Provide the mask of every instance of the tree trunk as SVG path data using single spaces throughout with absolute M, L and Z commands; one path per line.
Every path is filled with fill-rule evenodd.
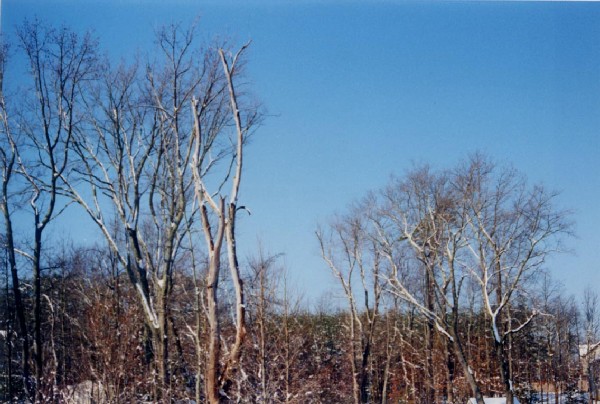
M 227 394 L 231 388 L 233 375 L 238 371 L 242 352 L 242 345 L 247 332 L 245 323 L 246 313 L 245 301 L 243 283 L 240 274 L 237 252 L 237 247 L 235 234 L 236 216 L 237 208 L 235 203 L 231 202 L 228 206 L 228 215 L 225 224 L 225 233 L 230 271 L 236 299 L 236 331 L 235 340 L 231 348 L 229 357 L 220 376 L 220 385 L 225 393 Z M 243 141 L 239 138 L 239 142 Z M 241 153 L 240 149 L 237 153 Z
M 218 385 L 220 370 L 220 366 L 219 362 L 220 356 L 220 325 L 217 311 L 218 305 L 218 296 L 217 292 L 218 282 L 218 258 L 214 255 L 211 259 L 208 278 L 206 295 L 207 301 L 207 308 L 209 331 L 208 361 L 206 365 L 205 387 L 207 399 L 210 404 L 217 404 L 220 402 Z
M 43 366 L 42 340 L 41 329 L 41 245 L 42 231 L 39 225 L 39 218 L 36 212 L 35 226 L 36 225 L 35 233 L 33 257 L 34 298 L 34 353 L 35 375 L 35 398 L 37 402 L 43 401 L 42 390 Z
M 453 383 L 454 379 L 454 373 L 455 369 L 453 357 L 451 350 L 452 350 L 452 345 L 450 341 L 447 341 L 445 345 L 446 363 L 446 378 L 447 400 L 447 404 L 454 404 L 454 387 Z
M 30 363 L 29 365 L 30 351 L 28 329 L 26 321 L 25 308 L 20 287 L 20 282 L 16 262 L 14 240 L 12 225 L 12 219 L 9 211 L 8 202 L 6 199 L 7 191 L 7 184 L 3 183 L 3 189 L 4 200 L 2 202 L 2 209 L 4 216 L 6 236 L 6 246 L 11 276 L 12 286 L 12 290 L 15 301 L 15 310 L 19 327 L 19 338 L 21 343 L 22 359 L 21 357 L 22 369 L 22 379 L 26 395 L 30 397 L 33 391 L 30 375 Z
M 266 304 L 265 287 L 265 266 L 261 263 L 259 275 L 259 282 L 260 288 L 259 293 L 258 316 L 257 320 L 259 327 L 260 351 L 260 369 L 261 389 L 260 400 L 263 404 L 267 402 L 267 376 L 266 353 L 266 343 L 265 316 L 266 318 L 265 309 Z
M 509 363 L 507 359 L 503 341 L 498 341 L 494 335 L 494 346 L 499 368 L 500 375 L 506 398 L 506 404 L 513 404 L 513 391 L 511 378 L 510 374 Z
M 429 403 L 435 403 L 434 371 L 433 361 L 434 339 L 434 323 L 433 319 L 429 318 L 426 320 L 425 333 L 426 359 L 426 368 L 425 366 L 427 380 L 425 380 L 426 390 L 426 401 Z M 426 276 L 425 281 L 425 300 L 426 307 L 429 312 L 434 312 L 435 309 L 434 304 L 434 287 L 432 284 L 433 281 L 429 269 L 424 272 Z
M 463 369 L 468 384 L 476 400 L 477 404 L 485 404 L 483 398 L 481 391 L 473 373 L 465 357 L 463 348 L 459 340 L 453 336 L 452 342 L 456 356 Z
M 161 291 L 159 292 L 160 300 L 159 305 L 163 306 L 158 313 L 159 326 L 152 328 L 153 347 L 156 353 L 154 359 L 158 377 L 158 395 L 157 400 L 169 400 L 169 382 L 170 378 L 168 366 L 168 318 L 165 312 L 165 304 L 164 302 L 165 298 Z
M 348 352 L 351 367 L 353 399 L 355 404 L 360 404 L 360 385 L 358 381 L 358 372 L 356 348 L 356 334 L 355 336 L 356 330 L 354 312 L 352 311 L 349 313 L 350 323 L 349 329 L 350 333 L 350 344 L 351 348 L 349 354 Z
M 588 381 L 588 389 L 589 399 L 588 397 L 589 404 L 593 404 L 594 403 L 595 389 L 595 385 L 593 367 L 592 362 L 590 359 L 590 353 L 588 350 L 587 355 L 587 360 L 586 358 L 587 366 L 586 366 Z M 587 346 L 589 350 L 590 345 L 589 342 Z
M 370 355 L 371 345 L 370 336 L 367 337 L 368 340 L 363 348 L 360 381 L 360 397 L 361 403 L 369 403 L 369 394 L 370 386 L 368 366 L 368 362 Z M 369 332 L 372 333 L 372 331 Z

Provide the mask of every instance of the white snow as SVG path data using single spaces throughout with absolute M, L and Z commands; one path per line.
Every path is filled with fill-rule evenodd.
M 454 340 L 452 336 L 450 336 L 448 332 L 442 328 L 438 322 L 436 321 L 435 325 L 436 325 L 437 330 L 439 331 L 447 337 L 448 337 L 451 342 L 454 342 Z
M 579 345 L 579 349 L 580 357 L 584 357 L 588 355 L 588 351 L 590 355 L 592 360 L 596 360 L 600 359 L 600 346 L 600 341 L 593 344 L 583 344 Z
M 484 397 L 484 400 L 485 404 L 506 404 L 506 399 L 505 397 L 493 398 Z M 470 398 L 467 404 L 476 404 L 476 399 L 474 398 Z M 519 400 L 516 397 L 512 400 L 514 400 L 514 404 L 520 404 Z

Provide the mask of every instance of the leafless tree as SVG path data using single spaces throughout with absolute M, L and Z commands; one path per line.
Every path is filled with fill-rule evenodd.
M 20 46 L 26 55 L 32 80 L 31 97 L 24 101 L 18 117 L 18 135 L 27 141 L 17 152 L 17 171 L 27 185 L 29 192 L 29 202 L 33 215 L 33 244 L 30 252 L 26 254 L 33 266 L 34 306 L 33 310 L 34 328 L 33 332 L 36 399 L 42 400 L 43 355 L 42 350 L 42 290 L 41 279 L 44 233 L 51 221 L 67 206 L 59 201 L 59 191 L 62 179 L 70 169 L 70 146 L 81 119 L 82 104 L 87 83 L 96 76 L 96 41 L 89 35 L 80 37 L 66 28 L 54 29 L 46 27 L 38 21 L 24 23 L 17 32 Z
M 548 192 L 541 185 L 530 187 L 518 173 L 511 169 L 500 169 L 480 155 L 474 155 L 458 171 L 453 184 L 462 197 L 466 210 L 469 237 L 465 238 L 468 250 L 471 254 L 471 263 L 464 262 L 469 274 L 479 286 L 485 311 L 489 317 L 500 374 L 508 402 L 513 403 L 514 389 L 510 368 L 508 339 L 527 326 L 538 313 L 534 307 L 526 319 L 519 321 L 509 315 L 511 304 L 519 293 L 526 293 L 525 287 L 539 273 L 550 254 L 561 250 L 561 236 L 570 233 L 570 225 L 567 212 L 555 209 L 556 194 Z
M 250 264 L 254 277 L 257 283 L 256 310 L 255 320 L 258 327 L 259 355 L 259 371 L 258 373 L 260 381 L 260 402 L 266 403 L 268 399 L 272 394 L 270 387 L 270 367 L 268 364 L 268 347 L 267 347 L 269 335 L 267 330 L 269 318 L 268 308 L 275 305 L 275 289 L 277 281 L 276 277 L 272 268 L 277 256 L 266 258 L 261 251 L 258 260 Z
M 376 245 L 368 235 L 364 220 L 360 214 L 366 207 L 360 206 L 346 217 L 340 218 L 330 226 L 330 232 L 317 231 L 317 237 L 320 245 L 321 255 L 342 287 L 349 309 L 349 319 L 348 323 L 350 350 L 349 359 L 352 371 L 353 393 L 355 403 L 362 403 L 371 401 L 371 392 L 369 367 L 376 329 L 380 314 L 379 309 L 383 288 L 382 281 L 380 275 L 382 260 Z
M 574 381 L 572 380 L 574 369 L 580 367 L 579 356 L 574 354 L 579 351 L 578 342 L 578 332 L 579 310 L 573 296 L 565 296 L 565 292 L 560 284 L 552 280 L 549 274 L 544 273 L 540 283 L 535 289 L 530 288 L 529 293 L 534 295 L 534 301 L 527 301 L 521 298 L 517 305 L 511 309 L 511 315 L 518 315 L 526 319 L 529 315 L 529 310 L 522 309 L 532 307 L 537 309 L 539 313 L 529 326 L 521 332 L 514 335 L 514 339 L 509 339 L 511 374 L 515 374 L 513 369 L 522 367 L 523 362 L 531 361 L 529 350 L 524 354 L 518 350 L 521 341 L 529 335 L 536 335 L 546 342 L 542 345 L 546 350 L 548 357 L 538 356 L 537 360 L 542 362 L 546 372 L 549 376 L 547 382 L 554 386 L 555 401 L 559 403 L 561 394 L 567 393 L 573 390 Z
M 478 383 L 469 362 L 460 328 L 459 318 L 462 301 L 461 293 L 465 276 L 461 260 L 465 247 L 465 233 L 467 226 L 467 219 L 453 190 L 447 173 L 434 173 L 427 166 L 410 172 L 405 179 L 396 180 L 382 192 L 382 203 L 369 217 L 374 227 L 374 237 L 378 241 L 382 256 L 386 257 L 392 272 L 387 278 L 392 293 L 415 307 L 435 328 L 440 335 L 451 343 L 454 353 L 462 368 L 466 379 L 478 403 L 483 403 L 483 397 Z M 419 268 L 425 282 L 425 292 L 420 296 L 414 288 L 411 289 L 406 272 L 407 267 Z M 452 395 L 451 385 L 448 395 Z
M 2 172 L 2 187 L 0 199 L 0 210 L 3 216 L 4 226 L 3 240 L 6 244 L 7 259 L 11 277 L 11 282 L 15 303 L 15 310 L 18 323 L 18 328 L 22 357 L 22 373 L 23 385 L 27 394 L 31 393 L 30 366 L 30 346 L 26 316 L 26 311 L 21 290 L 21 282 L 19 278 L 15 248 L 15 234 L 13 228 L 13 219 L 12 215 L 13 205 L 10 200 L 15 183 L 14 178 L 17 161 L 17 144 L 19 140 L 14 137 L 10 115 L 4 93 L 4 88 L 0 79 L 0 111 L 1 127 L 0 131 L 2 135 L 0 139 L 0 160 Z M 8 50 L 4 43 L 0 43 L 0 76 L 3 76 Z
M 232 383 L 232 378 L 238 369 L 242 351 L 242 346 L 246 333 L 246 312 L 243 283 L 241 278 L 237 252 L 236 233 L 236 221 L 238 211 L 246 208 L 238 205 L 238 201 L 243 169 L 244 146 L 258 116 L 256 110 L 245 111 L 240 109 L 239 95 L 234 84 L 234 79 L 242 65 L 242 54 L 250 44 L 246 44 L 232 57 L 227 56 L 223 48 L 218 51 L 226 85 L 229 103 L 229 110 L 234 123 L 235 133 L 231 139 L 231 162 L 220 181 L 212 191 L 206 175 L 214 164 L 211 154 L 217 133 L 206 129 L 205 125 L 207 110 L 206 100 L 194 98 L 191 103 L 194 121 L 193 138 L 193 149 L 191 163 L 195 197 L 195 202 L 199 205 L 201 222 L 208 253 L 208 270 L 205 283 L 208 326 L 209 330 L 208 355 L 206 367 L 205 386 L 208 401 L 214 404 L 226 398 Z M 226 251 L 228 264 L 235 295 L 235 337 L 225 356 L 223 354 L 220 323 L 218 294 L 223 246 Z M 229 192 L 225 195 L 225 185 L 229 185 Z
M 170 376 L 168 340 L 169 304 L 171 297 L 176 258 L 199 211 L 193 199 L 196 176 L 203 178 L 231 151 L 224 134 L 225 125 L 232 120 L 228 115 L 227 81 L 221 69 L 218 55 L 214 51 L 196 52 L 195 30 L 172 26 L 157 31 L 157 42 L 164 60 L 149 64 L 143 73 L 137 64 L 108 69 L 92 103 L 88 107 L 89 127 L 80 133 L 74 145 L 80 165 L 78 182 L 72 181 L 66 192 L 84 209 L 98 226 L 114 253 L 118 256 L 138 294 L 140 304 L 145 314 L 146 326 L 152 338 L 153 356 L 160 388 L 156 396 L 167 396 Z M 106 206 L 110 206 L 117 217 L 120 229 L 125 235 L 125 243 L 119 244 L 108 227 Z M 198 126 L 204 135 L 201 151 L 196 144 Z M 196 164 L 198 158 L 205 159 L 207 164 L 198 171 Z M 89 185 L 87 192 L 81 191 L 81 182 Z M 191 122 L 190 114 L 196 116 L 199 122 Z
M 303 337 L 300 333 L 296 331 L 301 313 L 301 306 L 302 296 L 293 294 L 290 289 L 290 285 L 288 275 L 288 271 L 284 269 L 283 278 L 283 282 L 282 311 L 281 315 L 282 323 L 281 325 L 283 333 L 280 339 L 280 347 L 282 344 L 283 356 L 283 387 L 281 388 L 283 395 L 283 403 L 291 403 L 293 395 L 293 387 L 294 383 L 301 382 L 302 378 L 298 377 L 297 372 L 301 362 L 298 357 L 303 354 L 301 341 Z

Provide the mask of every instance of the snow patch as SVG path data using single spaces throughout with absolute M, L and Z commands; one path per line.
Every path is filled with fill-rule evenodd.
M 505 397 L 493 398 L 484 397 L 484 403 L 487 404 L 506 404 L 506 399 Z M 475 398 L 470 398 L 468 402 L 468 404 L 477 404 L 477 402 Z M 515 397 L 513 399 L 514 404 L 520 404 L 519 400 Z

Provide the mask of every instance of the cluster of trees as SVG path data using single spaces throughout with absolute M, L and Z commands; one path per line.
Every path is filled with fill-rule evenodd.
M 311 308 L 292 291 L 276 257 L 258 251 L 254 260 L 239 262 L 236 243 L 236 221 L 246 208 L 238 203 L 246 144 L 261 118 L 260 108 L 241 84 L 246 45 L 234 54 L 222 46 L 199 47 L 193 30 L 174 26 L 157 31 L 154 57 L 112 64 L 103 56 L 95 38 L 33 21 L 20 26 L 15 52 L 27 60 L 30 87 L 5 88 L 2 78 L 9 52 L 5 46 L 0 53 L 0 142 L 2 250 L 0 304 L 0 399 L 43 402 L 82 401 L 84 396 L 100 402 L 122 402 L 194 400 L 198 402 L 464 402 L 466 397 L 497 393 L 524 398 L 541 389 L 575 393 L 584 374 L 594 386 L 597 362 L 580 358 L 581 343 L 591 351 L 598 335 L 598 300 L 590 290 L 581 314 L 577 303 L 552 285 L 542 268 L 548 256 L 559 249 L 562 236 L 570 234 L 568 214 L 555 208 L 555 195 L 538 186 L 532 187 L 515 171 L 499 168 L 477 154 L 453 169 L 437 172 L 426 167 L 416 169 L 363 199 L 316 234 L 324 260 L 338 280 L 345 300 L 338 311 L 328 299 Z M 51 234 L 57 218 L 78 208 L 102 237 L 95 245 L 74 245 Z
M 367 402 L 372 395 L 370 356 L 374 354 L 376 329 L 390 312 L 390 303 L 399 301 L 424 323 L 421 329 L 423 359 L 417 366 L 423 369 L 424 385 L 419 402 L 464 402 L 468 393 L 481 403 L 484 395 L 502 395 L 511 403 L 515 396 L 528 397 L 527 390 L 540 389 L 547 382 L 556 394 L 581 388 L 581 372 L 586 372 L 593 390 L 594 379 L 592 355 L 585 355 L 583 370 L 580 363 L 579 345 L 595 348 L 597 314 L 585 315 L 585 320 L 579 320 L 577 305 L 553 286 L 543 268 L 549 256 L 562 250 L 562 240 L 571 234 L 569 213 L 556 208 L 556 195 L 538 185 L 530 186 L 522 175 L 513 169 L 496 165 L 483 155 L 475 154 L 451 169 L 436 171 L 427 166 L 415 168 L 402 177 L 394 179 L 383 189 L 371 193 L 317 233 L 323 257 L 342 287 L 349 309 L 348 320 L 354 402 Z M 585 313 L 597 305 L 593 291 L 585 295 Z M 392 312 L 403 311 L 395 306 Z
M 431 319 L 386 288 L 382 288 L 378 298 L 373 294 L 374 286 L 366 277 L 367 294 L 360 279 L 351 282 L 354 295 L 365 302 L 355 312 L 341 307 L 335 295 L 327 295 L 312 307 L 296 295 L 276 257 L 260 254 L 243 269 L 246 315 L 246 332 L 238 368 L 227 391 L 221 390 L 221 401 L 298 403 L 395 402 L 420 403 L 445 402 L 464 403 L 473 393 L 447 335 L 431 326 Z M 42 307 L 43 369 L 41 384 L 43 402 L 84 402 L 82 397 L 91 397 L 98 402 L 180 402 L 184 400 L 209 401 L 205 385 L 208 360 L 198 361 L 198 350 L 208 357 L 210 329 L 205 309 L 199 314 L 197 306 L 199 277 L 193 273 L 191 261 L 179 261 L 173 277 L 173 293 L 169 302 L 167 360 L 168 384 L 160 383 L 150 331 L 145 325 L 145 314 L 139 302 L 138 292 L 114 253 L 107 247 L 82 248 L 68 244 L 57 248 L 53 255 L 53 266 L 42 275 L 43 302 Z M 578 349 L 598 326 L 597 303 L 591 290 L 586 294 L 593 299 L 582 306 L 572 298 L 568 298 L 543 275 L 535 304 L 541 314 L 511 338 L 507 348 L 511 375 L 518 398 L 533 400 L 535 391 L 575 396 L 588 372 L 598 378 L 598 361 L 588 368 Z M 458 334 L 476 383 L 484 395 L 504 394 L 491 327 L 492 322 L 475 298 L 475 288 L 466 285 L 466 306 L 462 309 L 458 324 Z M 0 271 L 3 287 L 0 293 L 0 318 L 3 328 L 0 350 L 0 401 L 24 396 L 22 359 L 9 270 L 4 259 Z M 229 347 L 236 337 L 235 292 L 229 276 L 220 285 L 221 340 Z M 515 321 L 527 321 L 532 302 L 521 299 L 510 305 Z M 427 291 L 424 279 L 408 275 L 405 280 L 419 297 Z M 26 277 L 24 299 L 28 308 L 32 306 L 31 279 Z
M 171 301 L 169 320 L 169 385 L 161 386 L 152 358 L 153 347 L 144 327 L 144 313 L 137 300 L 136 291 L 107 249 L 77 249 L 70 247 L 63 250 L 61 267 L 44 277 L 45 300 L 43 325 L 45 364 L 42 381 L 44 401 L 79 400 L 86 394 L 101 402 L 167 402 L 186 399 L 198 399 L 201 403 L 209 400 L 203 382 L 209 363 L 197 359 L 197 348 L 207 357 L 210 332 L 208 320 L 194 308 L 196 289 L 194 275 L 184 271 L 175 276 L 174 297 Z M 231 387 L 220 392 L 222 401 L 241 399 L 245 402 L 269 402 L 344 401 L 345 383 L 349 382 L 341 359 L 343 352 L 342 326 L 343 318 L 338 314 L 322 311 L 315 315 L 303 310 L 297 300 L 288 299 L 275 302 L 278 287 L 285 285 L 273 260 L 252 262 L 246 282 L 248 323 L 238 372 Z M 3 401 L 20 394 L 21 369 L 14 361 L 20 355 L 11 348 L 16 342 L 13 336 L 12 345 L 7 342 L 1 345 L 1 364 L 3 371 L 0 393 Z M 235 299 L 233 289 L 223 294 L 229 301 L 222 306 L 222 339 L 231 342 L 235 337 Z M 10 294 L 1 293 L 4 299 L 2 320 L 9 324 L 12 303 Z M 200 394 L 195 395 L 200 382 Z M 98 267 L 89 263 L 101 263 Z
M 87 214 L 106 242 L 113 264 L 124 270 L 135 293 L 135 301 L 141 310 L 140 320 L 156 387 L 153 399 L 162 400 L 171 382 L 169 321 L 176 268 L 184 259 L 194 275 L 198 321 L 194 328 L 197 363 L 202 363 L 204 387 L 197 386 L 197 397 L 203 394 L 213 403 L 229 390 L 240 359 L 242 342 L 246 333 L 244 295 L 237 256 L 235 229 L 242 172 L 244 147 L 259 117 L 258 108 L 234 85 L 242 70 L 245 46 L 233 55 L 219 46 L 203 50 L 195 43 L 194 30 L 172 26 L 156 32 L 157 56 L 144 61 L 123 61 L 114 67 L 100 52 L 97 41 L 90 35 L 81 36 L 65 28 L 52 28 L 37 21 L 24 23 L 18 30 L 18 51 L 28 62 L 30 87 L 2 89 L 0 108 L 2 123 L 2 204 L 4 235 L 14 306 L 24 394 L 41 402 L 48 393 L 46 331 L 44 326 L 55 307 L 46 290 L 44 273 L 58 266 L 50 252 L 56 241 L 47 235 L 57 217 L 73 204 Z M 221 304 L 218 295 L 221 267 L 228 267 L 235 290 L 236 307 L 235 336 L 231 342 L 221 339 Z M 28 268 L 32 279 L 25 285 L 21 268 Z M 16 214 L 20 230 L 25 229 L 23 235 L 15 230 Z M 3 48 L 2 66 L 9 53 Z

